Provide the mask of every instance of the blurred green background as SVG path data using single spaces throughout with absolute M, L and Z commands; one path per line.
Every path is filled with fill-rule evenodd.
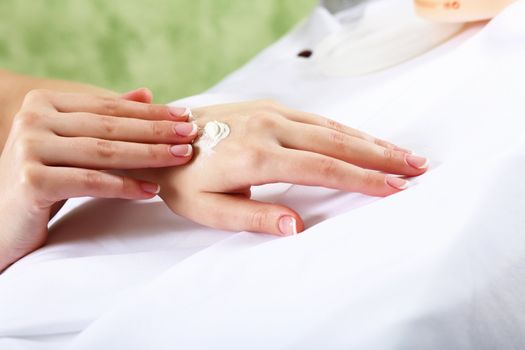
M 263 48 L 281 36 L 306 15 L 315 4 L 317 0 L 156 0 L 152 1 L 112 0 L 0 0 L 0 67 L 26 74 L 79 81 L 119 91 L 126 91 L 137 87 L 146 86 L 154 90 L 156 102 L 164 102 L 201 92 L 247 61 Z

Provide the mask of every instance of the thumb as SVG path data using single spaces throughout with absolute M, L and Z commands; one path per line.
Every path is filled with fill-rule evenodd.
M 132 101 L 146 103 L 151 103 L 153 99 L 153 95 L 151 91 L 149 89 L 145 88 L 138 88 L 140 89 L 133 90 L 125 93 L 121 95 L 121 98 Z
M 213 193 L 208 193 L 202 200 L 203 207 L 199 208 L 200 213 L 206 213 L 205 217 L 194 218 L 194 220 L 211 227 L 233 231 L 246 231 L 267 233 L 282 236 L 289 236 L 304 231 L 304 224 L 301 218 L 295 211 L 282 205 L 266 203 L 253 200 L 241 196 Z

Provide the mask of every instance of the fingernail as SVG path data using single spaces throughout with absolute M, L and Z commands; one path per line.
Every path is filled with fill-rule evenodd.
M 279 219 L 279 228 L 283 236 L 288 236 L 297 235 L 297 223 L 295 218 L 291 216 L 284 216 Z
M 191 111 L 189 108 L 185 107 L 180 107 L 172 106 L 168 105 L 168 109 L 171 115 L 175 117 L 187 117 L 191 115 Z
M 144 182 L 140 184 L 140 186 L 144 192 L 146 192 L 152 194 L 158 194 L 160 191 L 160 185 L 146 182 Z
M 187 157 L 191 155 L 193 150 L 192 146 L 190 145 L 175 145 L 170 147 L 170 151 L 174 156 L 181 157 Z
M 429 164 L 429 160 L 426 158 L 414 155 L 408 154 L 405 158 L 407 164 L 417 169 L 423 169 L 427 168 Z
M 407 189 L 409 185 L 409 181 L 405 180 L 395 176 L 387 176 L 386 179 L 386 183 L 392 187 L 397 188 L 395 189 L 403 190 Z
M 198 130 L 197 124 L 193 123 L 178 123 L 174 125 L 174 130 L 177 135 L 185 137 L 188 136 L 192 136 L 196 134 Z

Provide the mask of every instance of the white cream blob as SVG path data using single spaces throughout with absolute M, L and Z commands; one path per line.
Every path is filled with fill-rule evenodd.
M 201 135 L 194 144 L 197 147 L 205 154 L 212 154 L 214 147 L 218 145 L 222 140 L 229 136 L 230 132 L 230 128 L 227 124 L 217 121 L 209 121 L 205 126 Z

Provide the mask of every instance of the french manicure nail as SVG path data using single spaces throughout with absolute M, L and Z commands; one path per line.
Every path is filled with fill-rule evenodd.
M 177 135 L 185 137 L 188 136 L 192 136 L 196 134 L 198 130 L 197 124 L 193 123 L 178 123 L 174 125 L 174 130 Z
M 409 181 L 405 180 L 395 176 L 387 176 L 386 179 L 386 183 L 390 186 L 395 188 L 399 190 L 403 190 L 407 189 L 409 185 Z
M 407 164 L 417 169 L 423 169 L 427 168 L 429 164 L 429 160 L 426 158 L 419 156 L 411 154 L 407 154 L 405 158 Z
M 190 116 L 191 112 L 191 110 L 190 109 L 186 107 L 182 107 L 172 106 L 168 105 L 168 109 L 171 115 L 175 117 L 186 117 Z
M 146 182 L 142 182 L 140 185 L 143 191 L 152 194 L 158 194 L 160 191 L 160 185 Z
M 279 219 L 279 228 L 283 236 L 288 236 L 297 235 L 297 223 L 295 218 L 291 216 L 284 216 Z
M 174 156 L 181 157 L 187 157 L 191 155 L 193 150 L 191 145 L 174 145 L 170 147 L 170 151 Z

